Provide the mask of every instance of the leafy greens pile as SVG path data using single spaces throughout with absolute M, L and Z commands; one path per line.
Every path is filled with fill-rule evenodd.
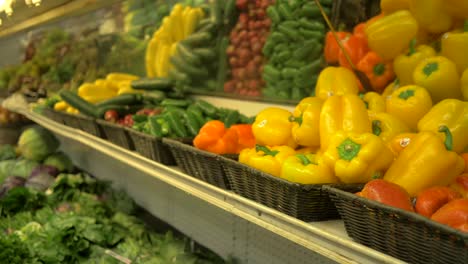
M 219 257 L 201 250 L 194 252 L 187 251 L 187 241 L 173 236 L 171 232 L 160 234 L 152 231 L 137 217 L 138 209 L 131 198 L 121 191 L 114 190 L 109 183 L 97 180 L 84 173 L 77 174 L 60 174 L 46 191 L 42 192 L 24 187 L 17 187 L 10 190 L 0 200 L 0 258 L 3 263 L 92 263 L 96 264 L 141 263 L 182 263 L 186 264 L 195 263 L 225 263 Z

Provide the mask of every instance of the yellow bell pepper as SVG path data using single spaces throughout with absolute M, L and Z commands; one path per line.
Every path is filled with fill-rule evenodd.
M 425 88 L 429 91 L 433 102 L 436 103 L 447 98 L 453 98 L 460 99 L 462 96 L 459 84 L 460 81 L 456 66 L 452 61 L 442 56 L 436 56 L 424 60 L 417 65 L 413 73 L 413 79 L 415 84 Z
M 365 183 L 376 177 L 381 177 L 385 171 L 390 165 L 394 158 L 391 151 L 379 137 L 370 133 L 348 133 L 343 131 L 335 132 L 328 147 L 323 155 L 325 163 L 332 167 L 336 176 L 344 183 Z
M 407 54 L 401 54 L 395 58 L 393 64 L 395 73 L 401 85 L 408 85 L 413 84 L 413 73 L 416 67 L 419 63 L 425 59 L 436 56 L 435 50 L 431 47 L 427 45 L 420 45 L 416 47 L 416 39 L 412 39 L 410 43 L 410 47 Z
M 368 111 L 377 112 L 385 112 L 385 101 L 384 97 L 379 94 L 375 92 L 368 92 L 364 94 L 360 94 L 360 96 L 364 102 L 366 107 Z
M 419 131 L 430 131 L 437 132 L 440 126 L 444 125 L 450 130 L 453 140 L 453 152 L 461 153 L 468 145 L 468 102 L 461 101 L 456 99 L 445 99 L 432 107 L 432 108 L 418 123 L 418 127 Z M 439 132 L 439 136 L 444 140 L 444 135 Z
M 281 108 L 275 107 L 269 107 L 264 109 L 258 113 L 252 126 L 252 131 L 257 143 L 261 145 L 271 146 L 275 146 L 286 145 L 295 148 L 296 144 L 292 136 L 292 129 L 293 123 L 290 122 L 289 119 L 292 114 L 287 110 Z
M 295 153 L 294 149 L 287 146 L 279 146 L 269 147 L 257 145 L 255 148 L 247 148 L 242 150 L 239 155 L 239 162 L 244 164 L 275 176 L 280 176 L 282 166 L 287 157 L 294 155 Z
M 418 24 L 416 20 L 408 10 L 401 10 L 385 16 L 366 26 L 365 31 L 370 49 L 376 52 L 385 60 L 392 60 L 404 51 L 412 39 L 416 37 L 418 30 Z
M 320 145 L 319 122 L 320 113 L 323 102 L 320 98 L 316 97 L 306 97 L 300 101 L 298 105 L 296 106 L 292 116 L 289 117 L 289 120 L 293 123 L 292 128 L 292 136 L 294 140 L 298 145 L 310 147 L 318 146 Z
M 446 33 L 442 36 L 441 41 L 441 54 L 445 57 L 449 59 L 454 62 L 457 67 L 458 72 L 461 74 L 464 70 L 468 68 L 468 52 L 466 52 L 468 45 L 468 20 L 465 23 L 465 29 Z
M 154 38 L 152 38 L 148 44 L 147 47 L 145 55 L 145 64 L 146 72 L 147 76 L 151 78 L 156 76 L 156 73 L 154 68 L 155 64 L 155 60 L 159 42 Z
M 410 0 L 410 10 L 411 12 L 418 22 L 420 27 L 426 30 L 431 33 L 435 33 L 436 34 L 446 32 L 452 28 L 453 22 L 453 17 L 444 11 L 445 0 Z
M 382 94 L 382 96 L 386 101 L 388 97 L 390 97 L 393 92 L 394 91 L 399 88 L 400 88 L 400 83 L 398 78 L 396 78 L 394 82 L 390 83 L 385 89 Z
M 291 182 L 303 184 L 318 184 L 335 183 L 339 182 L 338 178 L 334 176 L 332 169 L 324 163 L 321 155 L 313 154 L 297 154 L 288 157 L 284 162 L 281 171 L 280 177 Z
M 396 11 L 403 10 L 408 10 L 409 8 L 409 0 L 381 0 L 380 2 L 380 6 L 382 13 L 387 14 L 385 15 L 390 14 Z
M 372 133 L 375 135 L 380 137 L 384 142 L 388 143 L 392 138 L 401 133 L 410 132 L 410 130 L 406 124 L 402 121 L 396 117 L 390 114 L 383 112 L 370 112 L 369 117 L 372 123 Z
M 324 100 L 333 95 L 358 94 L 359 90 L 359 82 L 357 78 L 352 71 L 344 67 L 335 67 L 329 66 L 322 70 L 318 78 L 315 90 L 316 96 Z
M 433 186 L 446 186 L 456 178 L 464 169 L 464 160 L 456 153 L 450 150 L 452 141 L 450 131 L 447 127 L 442 126 L 438 131 L 445 133 L 446 137 L 445 144 L 437 134 L 431 131 L 426 131 L 418 133 L 407 147 L 403 150 L 384 175 L 384 179 L 397 184 L 406 189 L 411 196 L 415 196 L 421 191 Z
M 415 137 L 416 137 L 417 133 L 402 133 L 395 136 L 388 142 L 387 141 L 387 145 L 393 153 L 395 157 L 398 157 L 402 150 L 406 148 L 412 141 Z
M 416 131 L 419 120 L 431 109 L 432 105 L 432 101 L 430 96 L 427 90 L 421 87 L 414 85 L 407 85 L 399 88 L 393 92 L 391 96 L 387 99 L 386 104 L 386 108 L 388 113 L 395 116 L 406 124 L 411 130 Z
M 466 69 L 463 73 L 461 79 L 460 84 L 461 82 L 461 91 L 463 95 L 464 100 L 467 101 L 468 101 L 468 69 Z
M 350 132 L 363 133 L 372 131 L 371 124 L 369 120 L 367 110 L 363 101 L 357 95 L 351 94 L 345 95 L 337 95 L 329 97 L 324 103 L 320 115 L 320 146 L 322 150 L 327 149 L 332 136 L 338 131 L 342 130 L 346 132 Z
M 468 1 L 464 0 L 444 0 L 444 7 L 445 11 L 456 18 L 461 19 L 468 19 Z

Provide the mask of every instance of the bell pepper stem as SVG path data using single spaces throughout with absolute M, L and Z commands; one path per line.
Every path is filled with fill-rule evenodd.
M 302 115 L 298 117 L 290 116 L 289 119 L 290 122 L 296 122 L 300 125 L 301 125 L 303 120 Z
M 446 138 L 444 143 L 446 148 L 448 151 L 452 151 L 453 149 L 453 138 L 452 134 L 450 130 L 447 126 L 443 125 L 441 126 L 440 126 L 438 131 L 444 133 L 445 133 Z
M 361 145 L 353 141 L 349 138 L 346 138 L 337 148 L 340 159 L 347 160 L 345 161 L 350 161 L 357 156 L 361 148 Z
M 373 120 L 372 123 L 372 130 L 374 135 L 378 136 L 382 133 L 381 122 L 380 120 Z
M 373 71 L 374 75 L 379 76 L 383 75 L 385 72 L 385 64 L 383 63 L 379 63 L 374 66 Z
M 406 100 L 411 97 L 414 96 L 415 92 L 414 90 L 410 89 L 408 90 L 403 91 L 397 96 L 400 98 Z
M 296 156 L 301 162 L 304 166 L 306 166 L 313 163 L 312 162 L 310 159 L 309 159 L 303 154 L 296 154 Z
M 271 150 L 267 147 L 266 146 L 256 145 L 255 148 L 257 152 L 261 151 L 265 153 L 265 155 L 269 155 L 274 157 L 275 156 L 280 152 L 276 150 Z
M 416 51 L 416 46 L 417 42 L 416 38 L 413 38 L 410 42 L 409 48 L 409 52 L 408 52 L 407 56 L 409 56 L 413 55 Z
M 437 62 L 431 62 L 427 64 L 426 64 L 423 69 L 423 73 L 428 77 L 429 76 L 434 72 L 436 72 L 439 68 L 439 66 Z

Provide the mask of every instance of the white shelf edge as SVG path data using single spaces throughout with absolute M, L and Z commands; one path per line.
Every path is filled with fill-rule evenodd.
M 178 171 L 174 168 L 169 167 L 147 159 L 134 152 L 124 149 L 109 142 L 86 133 L 54 122 L 40 115 L 25 109 L 13 109 L 40 125 L 62 136 L 84 144 L 98 151 L 111 156 L 117 160 L 188 193 L 224 210 L 288 239 L 295 243 L 340 263 L 405 263 L 397 259 L 352 241 L 343 230 L 341 236 L 322 230 L 322 226 L 328 226 L 327 222 L 311 223 L 304 222 L 257 203 L 228 191 L 223 190 Z

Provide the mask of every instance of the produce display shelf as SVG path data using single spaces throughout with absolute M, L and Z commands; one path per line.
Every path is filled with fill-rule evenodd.
M 225 258 L 233 257 L 243 263 L 404 263 L 399 260 L 354 242 L 347 236 L 342 219 L 338 220 L 306 223 L 222 189 L 217 188 L 181 172 L 179 168 L 161 164 L 147 159 L 134 152 L 129 151 L 86 133 L 54 122 L 39 114 L 33 112 L 16 101 L 3 103 L 9 109 L 23 114 L 31 120 L 55 133 L 62 142 L 62 149 L 71 156 L 75 164 L 100 178 L 111 181 L 117 186 L 125 189 L 139 205 L 155 216 L 166 222 L 201 244 Z

